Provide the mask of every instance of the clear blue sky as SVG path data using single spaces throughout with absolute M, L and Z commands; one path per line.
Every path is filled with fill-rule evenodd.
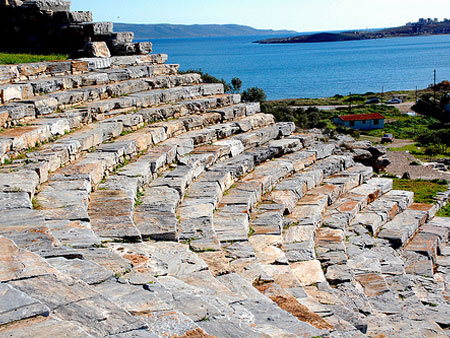
M 111 0 L 72 0 L 72 10 L 89 10 L 94 12 L 94 21 L 109 21 L 133 23 L 218 24 L 234 23 L 248 25 L 257 28 L 290 29 L 298 31 L 313 31 L 364 28 L 372 28 L 398 26 L 410 21 L 415 21 L 420 17 L 437 17 L 441 19 L 445 17 L 450 17 L 450 0 L 444 0 L 220 0 Z

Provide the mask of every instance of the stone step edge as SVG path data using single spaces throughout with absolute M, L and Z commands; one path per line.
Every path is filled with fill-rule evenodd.
M 160 169 L 164 170 L 168 168 L 175 160 L 182 161 L 183 154 L 180 156 L 176 156 L 171 163 L 166 163 L 162 168 L 158 168 L 154 173 L 151 173 L 153 177 L 149 182 L 146 182 L 139 180 L 134 195 L 137 196 L 139 192 L 146 189 L 150 187 L 153 181 L 156 177 L 160 171 Z M 228 139 L 233 139 L 236 135 L 240 135 L 253 132 L 267 128 L 268 125 L 264 125 L 247 131 L 236 131 L 236 134 L 230 136 L 224 139 L 218 138 L 218 140 L 226 141 Z M 229 157 L 214 157 L 213 162 L 208 165 L 212 166 L 217 163 L 218 163 L 231 159 L 239 155 L 240 154 L 233 154 L 231 150 L 232 145 L 229 145 L 230 150 L 228 156 Z M 195 177 L 193 179 L 200 176 L 201 173 L 205 172 L 206 167 L 202 167 L 202 171 Z M 200 147 L 206 144 L 199 144 L 194 146 L 194 150 Z M 131 165 L 140 160 L 138 159 L 129 163 L 126 165 Z M 148 240 L 149 238 L 141 236 L 139 240 Z M 192 183 L 191 181 L 186 187 L 187 190 Z M 114 176 L 110 176 L 106 178 L 106 183 L 109 178 Z M 103 240 L 110 241 L 110 239 L 103 238 Z M 183 197 L 182 195 L 180 198 L 180 204 Z M 127 166 L 125 166 L 120 169 L 126 169 Z M 136 208 L 136 202 L 135 205 L 134 211 Z M 211 126 L 216 126 L 215 124 Z M 162 141 L 162 146 L 164 143 Z M 237 120 L 238 123 L 240 120 Z
M 27 127 L 22 127 L 26 130 L 20 137 L 24 138 L 39 137 L 28 145 L 28 149 L 35 147 L 38 143 L 40 144 L 55 140 L 54 138 L 71 132 L 71 127 L 73 123 L 71 119 L 64 117 L 57 117 L 53 118 L 42 118 L 43 124 L 39 124 L 37 120 L 29 126 L 38 128 L 40 126 L 41 130 L 34 129 L 30 131 L 31 135 L 27 137 Z M 0 133 L 0 162 L 2 163 L 9 159 L 8 154 L 6 153 L 13 151 L 14 143 L 14 139 L 18 139 L 18 137 L 12 139 L 8 138 L 2 138 L 3 133 Z M 138 109 L 142 110 L 146 109 L 159 108 L 157 107 L 130 107 L 128 113 L 122 115 L 126 115 L 130 113 L 138 114 L 139 111 L 135 112 L 134 110 Z M 191 99 L 187 99 L 187 101 L 195 101 L 203 98 L 214 97 L 214 95 L 207 95 L 205 96 L 201 96 Z M 169 107 L 175 105 L 168 104 L 171 102 L 167 102 L 161 107 Z M 76 123 L 76 130 L 82 125 L 80 120 L 80 123 Z M 19 149 L 19 153 L 15 156 L 22 154 L 24 149 Z M 241 100 L 236 95 L 233 101 Z M 184 98 L 177 102 L 183 103 L 186 99 Z M 233 94 L 218 94 L 220 95 L 233 96 Z M 123 109 L 118 108 L 118 112 L 123 112 Z M 54 122 L 54 124 L 44 124 L 47 122 Z M 89 122 L 83 125 L 88 125 L 93 124 Z M 197 87 L 202 88 L 203 84 L 202 84 Z M 56 128 L 59 124 L 63 124 L 58 128 Z M 44 133 L 50 134 L 46 137 Z M 52 129 L 51 127 L 56 125 L 56 127 Z
M 111 72 L 114 68 L 99 70 L 92 70 L 85 72 L 81 72 L 69 75 L 55 76 L 39 79 L 24 80 L 13 83 L 0 84 L 0 107 L 3 105 L 27 100 L 44 95 L 48 95 L 62 91 L 86 88 L 101 85 L 112 85 L 122 83 L 126 81 L 150 79 L 162 76 L 178 75 L 179 64 L 166 64 L 164 65 L 150 65 L 134 66 L 122 69 L 116 69 L 116 73 Z M 119 73 L 127 75 L 121 79 Z M 55 83 L 59 80 L 58 87 Z M 52 83 L 55 88 L 50 88 Z M 49 87 L 45 87 L 47 81 Z M 148 68 L 145 71 L 144 67 Z
M 21 167 L 26 172 L 34 174 L 32 181 L 36 180 L 35 187 L 33 191 L 28 191 L 32 199 L 36 189 L 38 189 L 39 184 L 43 183 L 47 181 L 48 173 L 53 171 L 62 166 L 69 164 L 78 159 L 79 159 L 79 155 L 70 157 L 70 155 L 65 163 L 57 164 L 61 161 L 51 164 L 53 166 L 57 165 L 57 168 L 52 168 L 50 164 L 51 159 L 43 155 L 43 159 L 38 159 L 37 162 L 32 164 L 32 167 L 29 166 Z M 119 137 L 112 141 L 119 142 L 122 138 L 126 139 L 127 135 L 116 135 Z M 56 156 L 57 159 L 60 159 L 54 151 L 50 151 L 51 156 Z M 148 127 L 149 131 L 154 129 L 151 124 Z M 99 145 L 108 141 L 99 140 Z M 8 169 L 7 172 L 11 172 L 11 169 Z M 111 138 L 115 136 L 112 134 Z M 98 147 L 98 144 L 94 145 Z
M 87 72 L 91 70 L 110 68 L 122 68 L 131 66 L 163 64 L 168 60 L 168 54 L 150 54 L 143 56 L 116 56 L 109 58 L 83 58 L 64 61 L 28 63 L 24 64 L 6 65 L 0 65 L 0 71 L 3 75 L 0 80 L 0 84 L 15 83 L 21 81 L 44 79 L 60 75 L 72 75 Z
M 41 116 L 45 116 L 68 110 L 67 108 L 87 110 L 83 105 L 91 105 L 126 96 L 139 94 L 140 93 L 149 92 L 162 89 L 163 84 L 158 84 L 158 86 L 141 90 L 121 91 L 119 95 L 115 94 L 112 88 L 108 94 L 108 87 L 115 86 L 120 86 L 122 82 L 117 83 L 83 87 L 54 92 L 46 95 L 32 97 L 31 99 L 12 102 L 4 105 L 0 105 L 0 127 L 8 127 L 23 124 L 33 120 Z M 147 77 L 149 81 L 160 78 L 179 79 L 187 79 L 185 83 L 167 89 L 172 89 L 180 87 L 185 87 L 202 84 L 199 74 L 177 74 L 167 76 Z M 86 100 L 76 101 L 69 95 L 74 93 L 81 93 L 86 96 Z M 68 102 L 62 103 L 59 99 L 60 95 L 65 95 L 69 96 Z M 146 81 L 143 77 L 134 81 Z M 125 83 L 134 80 L 126 80 Z M 16 117 L 11 114 L 19 114 Z

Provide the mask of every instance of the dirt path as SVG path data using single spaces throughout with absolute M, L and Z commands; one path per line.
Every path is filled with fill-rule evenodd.
M 423 179 L 427 180 L 438 179 L 443 179 L 450 180 L 450 173 L 441 172 L 432 168 L 424 166 L 410 164 L 417 159 L 413 156 L 407 152 L 398 152 L 388 151 L 387 155 L 391 162 L 391 164 L 385 169 L 388 173 L 400 176 L 407 172 L 410 174 L 411 179 Z

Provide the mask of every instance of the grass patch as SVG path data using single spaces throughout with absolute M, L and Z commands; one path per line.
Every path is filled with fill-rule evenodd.
M 436 215 L 436 216 L 441 217 L 450 217 L 450 203 L 447 203 L 444 207 L 440 209 Z
M 52 61 L 67 60 L 69 56 L 66 54 L 52 54 L 48 55 L 28 54 L 1 53 L 0 54 L 0 64 L 11 64 L 30 63 L 48 61 Z
M 442 158 L 447 158 L 449 157 L 449 153 L 441 153 L 435 154 L 430 157 L 430 156 L 425 154 L 426 150 L 426 147 L 420 146 L 420 145 L 416 143 L 417 144 L 412 144 L 401 147 L 396 147 L 388 148 L 389 151 L 398 151 L 400 152 L 407 151 L 411 154 L 415 156 L 416 158 L 426 160 Z M 413 165 L 419 165 L 417 164 L 419 163 L 415 164 Z
M 437 193 L 446 191 L 448 188 L 448 182 L 441 180 L 435 180 L 431 181 L 421 180 L 395 179 L 393 181 L 393 190 L 403 190 L 410 191 L 414 192 L 414 202 L 419 203 L 434 204 L 434 198 L 437 194 Z
M 439 122 L 433 118 L 421 116 L 410 116 L 386 111 L 385 113 L 381 112 L 386 118 L 384 129 L 380 129 L 364 132 L 365 135 L 380 137 L 387 133 L 393 134 L 395 138 L 402 139 L 414 139 L 431 129 L 435 129 L 439 127 Z
M 41 210 L 41 206 L 38 202 L 36 198 L 37 197 L 33 197 L 32 201 L 32 205 L 33 209 L 39 210 L 40 208 Z
M 144 193 L 140 191 L 138 191 L 136 195 L 135 203 L 135 207 L 138 206 L 142 205 L 143 203 L 143 202 L 142 198 L 144 197 Z

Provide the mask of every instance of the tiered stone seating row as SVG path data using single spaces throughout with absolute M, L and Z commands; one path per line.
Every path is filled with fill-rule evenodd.
M 240 95 L 224 94 L 222 85 L 200 84 L 197 75 L 179 77 L 171 71 L 160 78 L 125 79 L 91 88 L 114 86 L 114 97 L 84 103 L 29 122 L 36 128 L 40 119 L 63 120 L 59 137 L 30 142 L 18 126 L 0 133 L 16 132 L 13 145 L 4 154 L 6 162 L 0 169 L 0 335 L 15 337 L 49 335 L 73 337 L 283 337 L 446 337 L 449 325 L 449 220 L 433 216 L 450 197 L 450 193 L 440 194 L 436 206 L 416 204 L 412 192 L 394 191 L 390 179 L 373 178 L 373 169 L 354 162 L 358 154 L 349 150 L 353 140 L 340 136 L 325 143 L 321 132 L 295 133 L 293 123 L 275 123 L 273 116 L 261 113 L 258 104 L 240 102 Z M 114 74 L 118 68 L 112 68 L 101 73 Z

